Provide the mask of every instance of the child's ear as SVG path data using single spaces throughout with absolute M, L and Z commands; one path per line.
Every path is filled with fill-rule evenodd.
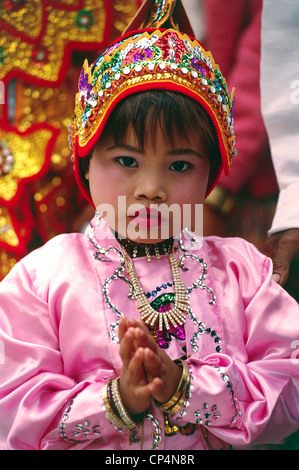
M 88 180 L 89 180 L 89 169 L 88 169 L 85 174 L 85 179 Z

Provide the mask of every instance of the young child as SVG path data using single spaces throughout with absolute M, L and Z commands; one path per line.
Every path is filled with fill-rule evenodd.
M 173 2 L 156 2 L 145 29 L 130 32 L 111 45 L 90 67 L 85 63 L 80 79 L 72 137 L 75 173 L 79 187 L 97 211 L 86 232 L 58 236 L 22 260 L 0 284 L 0 336 L 2 356 L 0 368 L 0 448 L 13 450 L 118 449 L 188 450 L 237 448 L 262 443 L 277 443 L 298 428 L 299 416 L 298 390 L 299 366 L 296 350 L 299 339 L 298 304 L 271 279 L 271 263 L 252 246 L 241 239 L 202 238 L 186 229 L 177 234 L 170 210 L 168 219 L 160 208 L 179 207 L 182 225 L 184 210 L 202 203 L 213 187 L 222 169 L 227 173 L 234 153 L 233 102 L 227 91 L 225 81 L 211 55 L 198 42 L 174 28 L 160 29 L 165 18 L 175 26 Z M 195 229 L 195 218 L 191 219 L 190 229 Z

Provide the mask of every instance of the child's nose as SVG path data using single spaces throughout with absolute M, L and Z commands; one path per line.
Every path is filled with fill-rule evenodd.
M 167 194 L 166 188 L 160 175 L 148 173 L 139 179 L 135 189 L 135 197 L 137 200 L 144 199 L 158 201 L 162 202 L 166 200 Z

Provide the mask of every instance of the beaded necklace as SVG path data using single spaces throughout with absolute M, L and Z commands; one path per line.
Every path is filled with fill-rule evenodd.
M 173 239 L 171 238 L 158 243 L 154 244 L 139 243 L 128 239 L 123 239 L 118 237 L 120 243 L 131 258 L 136 258 L 140 256 L 146 256 L 147 261 L 151 263 L 151 256 L 154 255 L 156 259 L 160 259 L 161 255 L 169 253 L 172 248 L 173 244 Z

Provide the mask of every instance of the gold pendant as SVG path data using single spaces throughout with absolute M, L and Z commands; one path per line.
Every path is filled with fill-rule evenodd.
M 176 434 L 179 430 L 179 426 L 175 425 L 171 426 L 170 425 L 169 421 L 168 416 L 165 412 L 164 415 L 164 431 L 166 436 L 172 436 Z
M 136 300 L 137 304 L 137 308 L 145 324 L 150 325 L 151 327 L 158 323 L 159 325 L 158 329 L 162 330 L 165 325 L 166 330 L 170 330 L 170 323 L 175 329 L 178 325 L 183 326 L 186 320 L 186 314 L 189 310 L 189 299 L 186 293 L 184 284 L 181 280 L 179 274 L 179 266 L 177 261 L 174 257 L 172 253 L 169 253 L 169 257 L 173 278 L 173 282 L 175 289 L 175 300 L 173 308 L 166 312 L 160 312 L 155 310 L 150 304 L 141 286 L 132 261 L 127 256 L 127 271 L 131 279 L 133 286 L 133 296 Z

